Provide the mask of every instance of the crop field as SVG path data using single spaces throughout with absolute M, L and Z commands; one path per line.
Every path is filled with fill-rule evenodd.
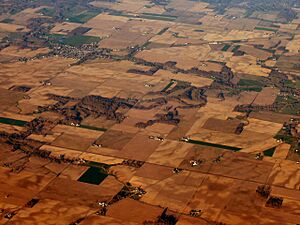
M 13 125 L 18 126 L 24 126 L 26 123 L 26 121 L 18 120 L 16 120 L 8 118 L 0 117 L 0 123 Z

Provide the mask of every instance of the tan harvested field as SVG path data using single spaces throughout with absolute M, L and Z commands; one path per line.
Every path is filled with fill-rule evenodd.
M 209 118 L 205 123 L 202 128 L 212 130 L 218 131 L 226 133 L 235 133 L 236 129 L 240 122 L 237 120 L 222 120 L 213 118 Z
M 131 199 L 124 199 L 115 204 L 111 207 L 109 209 L 107 213 L 108 216 L 111 217 L 118 219 L 121 221 L 126 221 L 135 222 L 139 224 L 143 223 L 143 221 L 147 220 L 149 221 L 154 220 L 161 214 L 163 209 L 155 207 L 135 201 Z
M 166 11 L 163 7 L 155 5 L 154 5 L 150 7 L 143 7 L 141 8 L 136 12 L 141 13 L 149 13 L 162 14 Z
M 135 12 L 139 10 L 145 6 L 148 2 L 146 0 L 142 0 L 138 2 L 137 2 L 133 0 L 123 0 L 118 4 L 113 6 L 112 9 L 122 11 Z
M 160 70 L 153 75 L 156 77 L 158 77 L 162 79 L 171 80 L 176 80 L 188 82 L 197 87 L 209 86 L 213 81 L 212 79 L 200 77 L 201 76 L 197 76 L 190 74 L 182 74 L 180 73 L 174 74 L 168 71 L 162 70 Z
M 269 112 L 252 112 L 250 115 L 250 117 L 257 119 L 263 120 L 280 124 L 284 123 L 286 121 L 291 120 L 289 119 L 294 118 L 294 116 L 286 114 L 275 113 Z M 298 118 L 297 116 L 296 118 Z
M 0 31 L 11 32 L 18 32 L 16 31 L 21 32 L 19 31 L 24 32 L 28 31 L 25 26 L 12 24 L 2 23 L 0 23 Z
M 53 78 L 55 76 L 59 73 L 61 73 L 64 69 L 68 68 L 70 63 L 75 61 L 70 59 L 52 58 L 47 59 L 43 59 L 29 62 L 25 64 L 21 62 L 15 62 L 7 64 L 0 64 L 1 71 L 0 73 L 6 77 L 6 81 L 1 83 L 1 87 L 11 88 L 13 85 L 26 85 L 35 87 L 41 85 L 41 81 Z
M 0 131 L 9 133 L 13 134 L 14 133 L 18 133 L 25 130 L 24 129 L 24 128 L 16 126 L 8 125 L 4 124 L 1 124 L 0 127 Z
M 265 141 L 269 142 L 270 140 L 274 140 L 272 134 L 266 133 L 267 134 L 249 130 L 245 130 L 241 135 L 222 133 L 223 132 L 213 131 L 201 128 L 196 132 L 198 133 L 189 133 L 189 135 L 192 139 L 206 142 L 210 143 L 214 143 L 218 144 L 231 146 L 243 148 L 248 148 L 254 145 L 257 143 L 265 142 Z
M 257 96 L 253 104 L 258 105 L 272 105 L 275 101 L 279 93 L 279 90 L 275 88 L 266 87 L 268 88 L 264 88 Z
M 93 28 L 88 32 L 87 31 L 86 35 L 94 36 L 105 37 L 110 36 L 115 30 L 115 28 L 119 28 L 126 24 L 126 23 L 128 20 L 128 19 L 124 17 L 114 16 L 106 14 L 101 14 L 93 18 L 86 23 L 85 22 L 85 27 Z
M 290 54 L 292 55 L 287 54 L 283 56 L 277 61 L 276 65 L 279 69 L 283 71 L 287 71 L 292 74 L 298 75 L 300 74 L 298 69 L 297 68 L 297 64 L 299 61 L 299 55 Z
M 128 221 L 124 221 L 110 217 L 106 216 L 90 215 L 92 216 L 88 216 L 85 220 L 81 222 L 84 225 L 138 225 L 138 223 Z
M 37 7 L 35 8 L 29 8 L 22 10 L 22 11 L 15 14 L 10 17 L 10 18 L 14 20 L 14 23 L 22 25 L 26 25 L 31 19 L 39 18 L 43 18 L 46 16 L 44 16 L 39 13 L 38 13 L 43 7 Z
M 101 137 L 97 139 L 95 143 L 98 144 L 99 144 L 104 147 L 120 150 L 134 137 L 134 134 L 118 131 L 112 130 L 108 130 L 110 131 L 105 132 Z
M 110 200 L 113 196 L 115 192 L 117 192 L 121 189 L 122 185 L 113 178 L 109 177 L 102 182 L 100 186 L 79 182 L 75 180 L 71 180 L 59 178 L 57 178 L 41 192 L 39 193 L 39 197 L 43 199 L 48 198 L 55 200 L 72 203 L 73 204 L 83 206 L 94 206 L 93 209 L 98 202 Z
M 218 34 L 209 33 L 203 37 L 204 40 L 211 41 L 221 41 L 240 40 L 244 40 L 261 38 L 265 38 L 270 37 L 272 33 L 270 32 L 262 33 L 264 32 L 253 32 L 247 31 L 233 30 L 228 33 Z
M 53 29 L 52 27 L 51 33 L 58 34 L 66 35 L 73 30 L 81 26 L 82 25 L 78 23 L 64 22 L 60 24 L 57 24 Z
M 44 199 L 39 202 L 38 207 L 24 209 L 20 211 L 16 217 L 9 221 L 9 224 L 22 224 L 27 225 L 39 223 L 46 224 L 57 224 L 58 220 L 63 224 L 71 223 L 77 220 L 78 217 L 83 214 L 85 215 L 91 212 L 89 208 L 85 206 L 79 206 L 67 205 L 63 202 L 50 199 Z
M 41 54 L 49 52 L 49 49 L 45 48 L 41 48 L 36 50 L 27 49 L 23 49 L 13 46 L 11 47 L 5 48 L 4 50 L 0 52 L 0 54 L 5 56 L 22 57 L 33 57 L 37 55 L 37 54 Z
M 275 153 L 274 153 L 273 157 L 276 158 L 282 159 L 286 159 L 286 158 L 291 147 L 291 145 L 284 143 L 276 147 Z
M 246 54 L 256 57 L 256 58 L 261 60 L 265 60 L 272 56 L 272 53 L 262 50 L 256 48 L 252 46 L 249 46 L 243 45 L 238 49 L 245 52 Z
M 270 122 L 262 120 L 251 118 L 248 119 L 249 123 L 246 127 L 245 130 L 249 131 L 258 132 L 263 134 L 267 134 L 274 135 L 281 129 L 282 125 L 278 123 Z
M 259 76 L 263 76 L 267 77 L 271 71 L 270 69 L 264 68 L 258 65 L 256 65 L 256 58 L 252 56 L 248 55 L 244 55 L 246 56 L 241 56 L 237 57 L 235 56 L 231 57 L 230 62 L 227 63 L 228 66 L 232 68 L 234 72 L 239 73 L 249 74 Z
M 3 110 L 4 110 L 14 105 L 20 100 L 23 98 L 23 94 L 19 93 L 15 93 L 15 92 L 5 89 L 0 88 L 0 109 Z
M 199 46 L 177 47 L 176 47 L 164 49 L 160 49 L 146 50 L 142 52 L 140 52 L 137 56 L 148 61 L 157 62 L 163 63 L 169 61 L 176 61 L 179 68 L 188 69 L 195 67 L 198 65 L 198 60 L 203 60 L 210 51 L 211 50 L 209 46 L 208 45 L 204 46 L 197 47 Z
M 145 161 L 154 151 L 159 145 L 161 143 L 158 141 L 149 139 L 149 137 L 145 135 L 141 134 L 136 134 L 132 140 L 127 143 L 123 148 L 120 155 L 124 157 L 125 158 L 131 158 L 133 157 L 138 160 Z
M 179 143 L 176 141 L 165 141 L 167 142 L 161 144 L 155 151 L 155 152 L 151 154 L 147 161 L 151 163 L 153 163 L 166 166 L 175 167 L 173 168 L 178 167 L 192 147 L 190 144 L 183 143 Z
M 299 190 L 300 183 L 299 180 L 300 173 L 299 172 L 298 165 L 293 162 L 284 160 L 279 160 L 275 165 L 273 170 L 268 181 L 272 184 L 280 187 L 284 187 L 290 189 Z
M 300 47 L 300 43 L 299 45 L 300 39 L 300 35 L 296 35 L 293 39 L 294 40 L 292 40 L 288 43 L 286 47 L 291 54 L 295 53 L 293 54 L 295 54 L 299 53 Z
M 240 30 L 253 30 L 259 22 L 258 20 L 246 18 L 236 18 L 236 19 L 230 22 L 227 26 L 227 28 L 231 30 L 231 29 Z M 232 15 L 236 17 L 240 17 L 238 15 L 234 15 L 236 13 L 236 14 L 240 14 L 243 13 L 243 9 L 235 9 L 233 10 L 232 10 L 228 13 L 234 14 Z
M 260 19 L 272 20 L 276 20 L 278 18 L 278 14 L 274 13 L 266 13 L 264 14 L 257 11 L 253 13 L 252 16 Z
M 126 30 L 126 31 L 138 33 L 146 35 L 147 34 L 152 34 L 154 35 L 158 33 L 164 28 L 169 26 L 170 24 L 170 23 L 163 21 L 155 21 L 132 19 L 122 27 L 122 30 Z

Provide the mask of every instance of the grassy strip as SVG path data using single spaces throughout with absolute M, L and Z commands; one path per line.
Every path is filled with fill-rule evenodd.
M 167 15 L 158 14 L 152 13 L 142 13 L 142 15 L 145 15 L 157 17 L 163 17 L 173 19 L 177 19 L 177 16 Z
M 239 151 L 243 148 L 241 148 L 230 146 L 218 144 L 206 142 L 195 140 L 190 139 L 188 142 L 189 143 L 200 145 L 212 147 L 223 149 L 235 151 Z
M 166 15 L 156 14 L 148 13 L 144 13 L 137 15 L 133 15 L 120 12 L 113 12 L 109 14 L 111 15 L 120 16 L 121 16 L 133 19 L 134 17 L 135 19 L 138 18 L 154 20 L 171 21 L 173 21 L 177 19 L 177 17 L 175 16 Z
M 253 29 L 258 30 L 269 31 L 273 32 L 277 32 L 278 30 L 270 28 L 260 27 L 256 27 Z
M 10 24 L 14 22 L 14 20 L 9 18 L 7 18 L 0 21 L 2 23 L 6 23 Z
M 104 132 L 108 130 L 106 128 L 102 128 L 86 125 L 80 125 L 79 128 L 87 129 L 91 130 L 102 131 Z
M 154 13 L 141 13 L 144 15 L 154 16 L 158 16 L 172 18 L 177 19 L 177 16 L 165 15 Z
M 273 147 L 264 151 L 263 152 L 264 156 L 267 156 L 272 157 L 275 151 L 276 147 Z
M 255 92 L 261 92 L 262 90 L 262 88 L 260 87 L 244 87 L 242 88 L 238 88 L 242 91 L 245 91 L 252 92 L 250 91 Z
M 161 35 L 165 33 L 169 28 L 170 27 L 165 27 L 167 28 L 163 28 L 162 30 L 157 33 L 157 35 Z
M 205 30 L 197 29 L 193 31 L 196 32 L 203 33 L 204 31 Z
M 12 119 L 10 118 L 0 117 L 0 123 L 5 124 L 7 124 L 17 126 L 24 126 L 28 123 L 25 121 Z
M 176 20 L 176 18 L 163 16 L 157 16 L 145 14 L 142 14 L 138 17 L 140 18 L 154 20 L 170 21 L 172 21 Z
M 276 50 L 274 49 L 268 49 L 260 47 L 255 47 L 258 49 L 263 50 L 269 52 L 273 54 L 275 54 Z
M 225 44 L 223 48 L 220 50 L 226 52 L 231 46 L 232 45 L 226 44 Z
M 161 92 L 164 92 L 168 90 L 175 82 L 173 79 L 166 87 L 161 90 Z
M 232 52 L 235 52 L 239 50 L 240 46 L 241 45 L 237 45 L 233 47 L 235 48 L 232 49 Z

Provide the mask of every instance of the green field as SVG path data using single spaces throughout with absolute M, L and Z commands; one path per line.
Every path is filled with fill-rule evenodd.
M 5 124 L 7 124 L 17 126 L 24 126 L 28 123 L 25 121 L 12 119 L 3 117 L 0 117 L 0 123 Z
M 287 106 L 283 108 L 279 111 L 280 113 L 292 115 L 299 115 L 300 111 L 300 104 L 294 104 L 296 105 Z
M 147 19 L 158 20 L 169 21 L 173 21 L 177 19 L 177 17 L 176 16 L 166 15 L 157 14 L 151 13 L 143 13 L 138 16 L 141 18 Z
M 169 28 L 170 27 L 165 27 L 167 28 L 163 28 L 162 30 L 157 33 L 157 35 L 161 35 L 165 33 Z
M 276 50 L 277 49 L 269 49 L 261 47 L 258 47 L 254 46 L 258 49 L 263 50 L 269 52 L 273 54 L 275 54 Z
M 277 32 L 277 30 L 276 29 L 261 27 L 256 27 L 253 29 L 258 30 L 269 31 L 273 32 Z
M 225 44 L 223 48 L 220 50 L 226 52 L 231 46 L 232 45 L 226 44 Z
M 55 14 L 55 9 L 53 8 L 44 8 L 40 10 L 39 9 L 39 13 L 41 13 L 45 16 L 53 17 Z
M 108 175 L 99 168 L 95 167 L 91 167 L 77 180 L 80 182 L 82 182 L 92 184 L 99 185 Z
M 241 148 L 230 146 L 218 144 L 206 142 L 196 140 L 192 140 L 192 139 L 187 142 L 190 143 L 200 145 L 212 147 L 223 149 L 234 151 L 239 151 L 243 148 Z
M 161 90 L 161 92 L 164 92 L 168 90 L 175 82 L 173 79 L 166 87 Z
M 20 32 L 8 32 L 7 35 L 9 39 L 9 40 L 13 40 L 22 39 L 24 34 L 26 33 Z
M 12 23 L 15 21 L 13 19 L 7 18 L 0 21 L 2 23 Z
M 253 91 L 258 92 L 262 91 L 262 89 L 265 85 L 259 81 L 255 80 L 245 79 L 240 79 L 240 81 L 238 83 L 239 89 L 243 91 Z
M 87 129 L 92 130 L 103 131 L 104 132 L 108 130 L 106 128 L 102 128 L 86 125 L 80 125 L 79 128 Z
M 300 111 L 300 104 L 299 104 L 297 99 L 294 97 L 290 95 L 288 96 L 277 96 L 275 103 L 280 105 L 282 106 L 277 112 L 285 114 L 296 115 L 298 115 Z
M 300 89 L 300 80 L 297 80 L 295 84 L 295 87 L 298 89 Z
M 75 36 L 69 37 L 65 39 L 64 44 L 77 47 L 82 45 L 85 44 L 89 44 L 94 42 L 98 42 L 97 43 L 101 40 L 100 39 L 99 37 L 87 36 L 81 35 L 77 35 Z
M 268 149 L 264 151 L 263 152 L 264 156 L 267 156 L 272 157 L 275 151 L 276 147 L 274 147 L 269 149 Z
M 292 104 L 297 101 L 297 99 L 290 95 L 286 96 L 277 96 L 276 100 L 275 101 L 276 103 L 280 104 L 289 105 L 287 104 Z
M 292 87 L 296 87 L 296 83 L 292 82 L 294 81 L 289 80 L 285 80 L 284 83 L 285 86 Z
M 86 11 L 70 18 L 69 19 L 68 21 L 71 22 L 78 23 L 82 23 L 82 24 L 87 22 L 89 20 L 101 13 L 100 11 Z
M 255 80 L 245 79 L 240 79 L 238 83 L 239 86 L 257 86 L 262 87 L 265 85 L 259 81 Z
M 84 44 L 89 44 L 95 42 L 99 43 L 100 39 L 101 38 L 97 37 L 81 35 L 77 35 L 69 37 L 59 34 L 51 34 L 47 35 L 49 38 L 49 39 L 55 42 L 59 42 L 59 43 L 76 47 L 78 47 Z

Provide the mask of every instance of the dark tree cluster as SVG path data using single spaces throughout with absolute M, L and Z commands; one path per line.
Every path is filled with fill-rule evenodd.
M 165 208 L 162 213 L 156 220 L 157 221 L 146 221 L 142 224 L 145 225 L 176 225 L 176 224 L 178 221 L 177 217 L 173 215 L 168 213 L 168 208 Z
M 257 193 L 261 196 L 265 198 L 268 198 L 271 192 L 271 187 L 268 185 L 261 185 L 257 187 L 256 192 Z
M 268 207 L 277 208 L 281 208 L 281 207 L 283 203 L 283 199 L 282 197 L 270 196 L 266 203 L 267 208 Z

